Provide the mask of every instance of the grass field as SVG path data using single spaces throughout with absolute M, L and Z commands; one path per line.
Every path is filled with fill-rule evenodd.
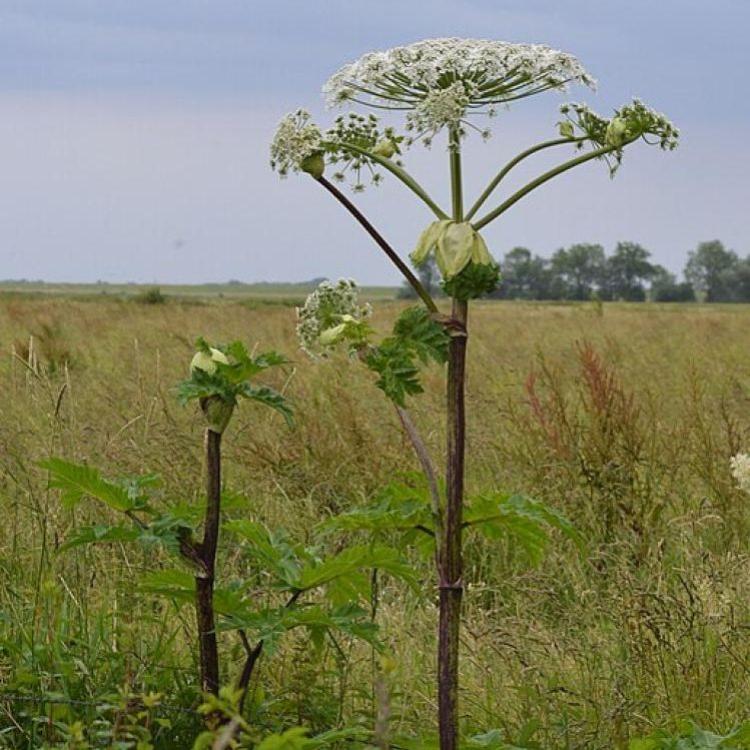
M 42 297 L 47 296 L 71 298 L 85 300 L 101 297 L 120 299 L 138 299 L 153 289 L 159 289 L 165 297 L 177 300 L 191 301 L 234 300 L 299 303 L 316 287 L 317 281 L 294 283 L 276 283 L 272 282 L 254 283 L 233 282 L 192 285 L 117 283 L 55 283 L 31 281 L 9 281 L 0 281 L 0 294 L 7 296 L 17 295 Z M 381 286 L 362 287 L 361 294 L 369 300 L 382 300 L 393 299 L 396 295 L 396 288 Z
M 729 475 L 729 457 L 750 443 L 750 308 L 743 306 L 566 305 L 478 302 L 470 322 L 468 493 L 496 490 L 528 493 L 567 514 L 587 540 L 584 553 L 562 538 L 553 538 L 543 562 L 535 566 L 505 537 L 491 543 L 469 536 L 465 627 L 462 636 L 462 722 L 468 734 L 499 727 L 509 741 L 525 733 L 544 750 L 626 748 L 631 738 L 690 719 L 705 727 L 726 730 L 750 715 L 750 506 Z M 294 308 L 234 300 L 227 290 L 179 291 L 164 287 L 167 304 L 138 305 L 114 293 L 86 299 L 16 292 L 0 298 L 0 514 L 0 692 L 93 701 L 124 686 L 137 692 L 159 690 L 174 707 L 196 705 L 192 613 L 135 590 L 143 570 L 162 564 L 160 553 L 117 544 L 57 551 L 74 525 L 104 516 L 89 504 L 65 511 L 37 461 L 54 454 L 100 467 L 105 475 L 158 473 L 169 499 L 197 502 L 202 493 L 201 420 L 195 407 L 179 407 L 171 389 L 185 374 L 198 335 L 217 342 L 237 339 L 288 354 L 294 366 L 271 379 L 294 403 L 298 425 L 290 431 L 276 414 L 250 405 L 241 407 L 226 437 L 225 490 L 238 498 L 231 513 L 285 527 L 294 538 L 309 539 L 317 522 L 368 500 L 382 485 L 418 468 L 394 414 L 364 368 L 342 357 L 315 364 L 296 351 Z M 342 642 L 313 649 L 298 635 L 263 659 L 255 692 L 255 721 L 271 729 L 303 724 L 319 730 L 346 723 L 373 723 L 373 656 L 366 646 Z M 392 733 L 418 734 L 434 727 L 435 599 L 430 562 L 407 550 L 424 583 L 421 598 L 385 580 L 376 617 L 395 664 L 387 679 Z M 0 741 L 11 747 L 39 747 L 54 721 L 84 715 L 87 708 L 0 698 Z M 437 457 L 443 442 L 442 373 L 434 366 L 425 374 L 426 393 L 413 400 L 413 414 Z M 198 719 L 175 712 L 172 747 L 188 747 Z M 375 304 L 375 326 L 387 327 L 402 304 L 383 300 Z M 239 641 L 221 654 L 230 675 L 242 664 Z M 244 565 L 231 548 L 219 560 L 224 572 Z M 298 293 L 285 287 L 272 293 L 287 300 Z

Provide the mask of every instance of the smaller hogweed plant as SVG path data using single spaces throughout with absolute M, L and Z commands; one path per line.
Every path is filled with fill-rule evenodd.
M 221 463 L 221 441 L 239 399 L 244 398 L 259 402 L 279 411 L 291 425 L 291 410 L 282 395 L 267 386 L 254 385 L 250 380 L 266 369 L 284 364 L 287 360 L 274 352 L 251 356 L 241 342 L 235 342 L 225 348 L 210 347 L 204 339 L 199 339 L 190 366 L 190 377 L 181 383 L 178 390 L 178 399 L 184 404 L 196 399 L 205 418 L 206 505 L 202 541 L 196 541 L 191 533 L 182 533 L 179 541 L 181 555 L 191 562 L 195 570 L 195 598 L 199 647 L 201 683 L 204 692 L 216 694 L 220 686 L 219 660 L 214 601 L 216 562 L 221 521 L 222 470 Z
M 416 587 L 413 572 L 396 550 L 379 542 L 346 547 L 334 539 L 334 553 L 325 554 L 322 534 L 308 546 L 294 542 L 284 529 L 269 530 L 263 523 L 241 516 L 248 503 L 223 489 L 221 450 L 222 439 L 241 398 L 273 408 L 292 425 L 292 411 L 283 395 L 267 385 L 256 384 L 255 378 L 270 368 L 283 365 L 287 360 L 273 352 L 253 355 L 239 341 L 226 346 L 210 346 L 200 338 L 190 366 L 190 377 L 177 386 L 178 399 L 184 404 L 197 400 L 206 425 L 204 438 L 206 479 L 205 502 L 194 504 L 170 500 L 155 475 L 107 480 L 94 468 L 52 457 L 41 464 L 50 474 L 50 487 L 60 489 L 64 505 L 70 509 L 88 497 L 126 518 L 123 523 L 107 524 L 99 523 L 78 529 L 61 545 L 60 552 L 85 544 L 135 542 L 149 549 L 160 547 L 178 563 L 176 567 L 150 570 L 139 583 L 141 592 L 160 595 L 179 605 L 193 605 L 196 612 L 200 688 L 206 696 L 207 738 L 225 724 L 229 726 L 218 733 L 226 745 L 199 744 L 195 746 L 239 747 L 240 737 L 258 739 L 242 717 L 249 686 L 263 651 L 272 655 L 284 633 L 294 630 L 306 630 L 315 649 L 335 633 L 344 638 L 364 641 L 377 650 L 382 648 L 370 614 L 371 582 L 369 571 L 377 570 Z M 232 688 L 220 695 L 221 686 L 229 682 L 220 669 L 219 633 L 235 630 L 245 654 Z M 233 538 L 233 555 L 239 554 L 248 578 L 228 581 L 219 571 L 220 535 Z
M 594 80 L 574 56 L 542 45 L 448 38 L 426 40 L 380 52 L 371 52 L 336 72 L 323 87 L 328 106 L 350 105 L 355 111 L 339 118 L 327 129 L 320 127 L 304 109 L 283 118 L 271 145 L 271 165 L 282 175 L 307 173 L 348 210 L 402 274 L 424 304 L 423 317 L 400 318 L 392 338 L 370 349 L 363 316 L 355 310 L 335 313 L 340 318 L 326 322 L 316 345 L 343 338 L 355 344 L 360 357 L 380 375 L 379 384 L 402 410 L 407 395 L 418 392 L 418 363 L 428 358 L 447 363 L 446 394 L 446 475 L 434 506 L 439 600 L 438 651 L 438 709 L 441 750 L 455 750 L 458 740 L 458 662 L 463 573 L 465 418 L 464 400 L 469 301 L 492 291 L 499 282 L 499 269 L 480 232 L 528 195 L 557 176 L 590 161 L 604 161 L 612 176 L 621 164 L 625 149 L 639 142 L 673 150 L 679 134 L 670 121 L 638 100 L 620 106 L 608 118 L 579 103 L 563 104 L 554 138 L 533 145 L 508 160 L 471 204 L 465 202 L 462 157 L 463 142 L 474 132 L 488 141 L 491 129 L 475 124 L 482 117 L 493 118 L 507 106 L 543 92 L 563 91 L 573 84 L 594 88 Z M 351 176 L 355 193 L 364 189 L 367 176 L 376 185 L 388 172 L 435 216 L 418 240 L 410 258 L 416 266 L 436 260 L 443 288 L 452 301 L 449 313 L 443 313 L 405 261 L 337 185 Z M 450 175 L 450 209 L 442 208 L 404 165 L 404 152 L 417 141 L 429 146 L 443 138 Z M 502 197 L 492 208 L 481 212 L 515 167 L 539 152 L 568 146 L 576 154 Z M 413 424 L 403 422 L 427 475 L 433 465 Z M 402 132 L 390 122 L 382 123 L 379 116 L 404 116 Z M 325 176 L 329 166 L 333 170 L 333 182 Z

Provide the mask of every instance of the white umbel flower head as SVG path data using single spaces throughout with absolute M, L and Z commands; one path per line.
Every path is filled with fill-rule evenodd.
M 740 488 L 746 492 L 750 492 L 750 455 L 741 453 L 734 456 L 730 459 L 730 463 L 732 475 Z
M 345 338 L 347 331 L 359 331 L 364 325 L 364 321 L 373 313 L 370 304 L 360 305 L 359 300 L 359 290 L 356 282 L 350 279 L 340 279 L 336 282 L 324 281 L 307 298 L 304 305 L 297 309 L 297 333 L 301 349 L 311 357 L 318 358 Z
M 323 139 L 321 131 L 311 119 L 311 115 L 306 111 L 301 109 L 287 115 L 280 121 L 270 147 L 271 167 L 284 177 L 291 171 L 297 172 L 302 171 L 308 172 L 316 176 L 321 176 L 323 169 Z
M 498 41 L 440 37 L 382 51 L 369 53 L 335 73 L 323 87 L 329 105 L 336 106 L 350 101 L 378 108 L 409 111 L 406 126 L 416 132 L 415 138 L 428 137 L 446 126 L 463 129 L 469 115 L 477 113 L 494 114 L 496 106 L 551 89 L 564 89 L 569 83 L 576 82 L 594 88 L 595 82 L 573 55 L 536 44 L 518 44 Z

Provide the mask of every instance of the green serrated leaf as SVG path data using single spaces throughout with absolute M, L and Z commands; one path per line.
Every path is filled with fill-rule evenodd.
M 131 527 L 126 527 L 121 525 L 115 526 L 96 525 L 82 528 L 71 534 L 59 548 L 58 552 L 63 552 L 82 545 L 98 543 L 127 542 L 132 542 L 137 540 L 140 533 L 138 529 Z
M 298 549 L 289 542 L 283 529 L 278 529 L 272 533 L 262 524 L 246 519 L 240 519 L 223 524 L 226 530 L 237 535 L 247 543 L 243 550 L 249 557 L 259 562 L 262 566 L 290 588 L 296 585 L 302 563 Z
M 490 537 L 509 535 L 515 538 L 527 553 L 534 564 L 538 564 L 544 555 L 549 539 L 549 530 L 557 529 L 582 549 L 583 541 L 579 533 L 563 514 L 536 500 L 520 495 L 486 494 L 473 499 L 464 516 L 464 525 L 475 528 Z
M 176 569 L 169 569 L 147 573 L 143 577 L 138 589 L 143 592 L 158 594 L 175 600 L 180 603 L 186 603 L 193 602 L 195 598 L 195 583 L 194 576 L 187 571 Z
M 279 412 L 285 419 L 289 427 L 294 426 L 293 412 L 287 400 L 279 393 L 270 387 L 264 386 L 255 386 L 246 382 L 240 393 L 243 397 L 263 404 Z
M 428 530 L 432 529 L 431 501 L 427 490 L 422 488 L 417 489 L 400 483 L 391 483 L 380 490 L 375 499 L 377 501 L 372 505 L 354 509 L 328 519 L 319 526 L 321 530 L 384 532 L 393 530 L 404 531 L 421 528 Z
M 98 500 L 113 509 L 122 512 L 130 511 L 138 508 L 138 502 L 132 498 L 128 490 L 116 483 L 104 480 L 97 469 L 83 465 L 77 464 L 53 457 L 38 463 L 41 467 L 49 471 L 50 475 L 49 487 L 61 490 L 63 504 L 70 509 L 78 504 L 85 496 Z
M 410 307 L 403 311 L 399 316 L 394 325 L 394 336 L 409 347 L 425 364 L 431 360 L 441 364 L 447 361 L 450 338 L 443 326 L 437 323 L 426 309 L 422 307 Z
M 296 584 L 299 589 L 307 590 L 321 586 L 342 578 L 349 578 L 357 588 L 359 582 L 359 577 L 370 569 L 375 568 L 383 570 L 415 587 L 417 583 L 413 570 L 401 557 L 397 551 L 385 545 L 376 544 L 350 547 L 335 555 L 322 561 L 311 564 L 302 569 Z

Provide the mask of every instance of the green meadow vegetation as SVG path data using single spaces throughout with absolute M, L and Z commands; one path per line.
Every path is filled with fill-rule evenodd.
M 730 476 L 730 457 L 747 447 L 750 409 L 750 311 L 743 305 L 491 302 L 473 303 L 466 392 L 469 506 L 486 491 L 531 498 L 565 524 L 511 523 L 483 535 L 467 530 L 464 543 L 464 597 L 460 644 L 460 729 L 468 747 L 570 750 L 749 747 L 750 663 L 749 501 Z M 165 508 L 202 508 L 205 501 L 204 416 L 194 403 L 178 404 L 178 384 L 186 379 L 198 337 L 279 352 L 290 362 L 262 373 L 261 380 L 286 398 L 295 415 L 292 427 L 274 410 L 249 400 L 237 407 L 222 442 L 222 500 L 227 523 L 236 531 L 247 521 L 273 533 L 277 550 L 287 541 L 299 559 L 327 559 L 366 541 L 361 509 L 415 502 L 424 493 L 417 460 L 393 410 L 375 385 L 376 376 L 341 353 L 314 363 L 298 351 L 293 305 L 174 295 L 158 305 L 99 295 L 86 298 L 13 294 L 1 297 L 0 456 L 0 747 L 191 747 L 212 714 L 237 718 L 236 696 L 227 691 L 205 704 L 201 695 L 194 609 L 176 587 L 147 585 L 154 575 L 174 568 L 173 554 L 159 539 L 110 538 L 99 544 L 71 544 L 84 528 L 105 531 L 121 522 L 119 513 L 92 502 L 67 503 L 52 479 L 49 458 L 97 468 L 103 478 L 148 477 L 148 492 Z M 270 748 L 369 745 L 409 748 L 434 744 L 436 609 L 435 567 L 417 534 L 382 523 L 377 541 L 398 550 L 405 568 L 367 557 L 349 595 L 362 601 L 357 627 L 298 627 L 269 642 L 252 674 L 242 715 L 249 740 Z M 217 586 L 244 579 L 247 597 L 261 610 L 282 605 L 289 593 L 235 533 L 222 530 L 217 559 Z M 409 402 L 411 415 L 433 456 L 440 456 L 445 437 L 443 371 L 435 364 L 422 372 L 423 395 Z M 222 685 L 236 684 L 248 656 L 236 629 L 218 632 Z M 370 326 L 387 333 L 408 303 L 374 300 Z

